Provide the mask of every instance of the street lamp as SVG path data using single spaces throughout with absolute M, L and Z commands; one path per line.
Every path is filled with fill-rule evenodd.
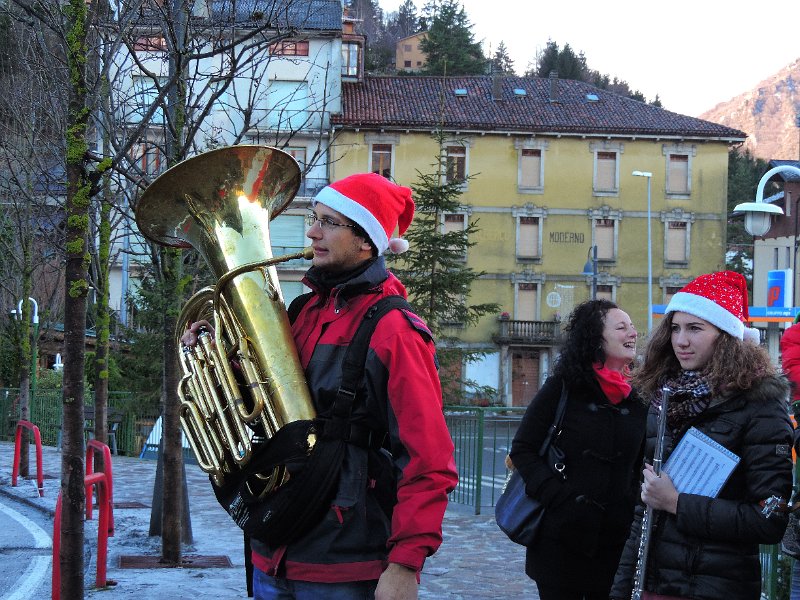
M 632 176 L 643 177 L 647 178 L 647 245 L 648 267 L 647 287 L 648 299 L 647 321 L 648 325 L 648 335 L 652 330 L 652 314 L 653 310 L 652 289 L 652 245 L 651 222 L 651 186 L 652 172 L 637 171 L 632 172 Z
M 591 297 L 592 301 L 596 299 L 597 280 L 597 246 L 593 245 L 589 250 L 587 254 L 588 259 L 583 268 L 582 276 L 591 276 L 592 280 Z
M 800 176 L 800 169 L 789 165 L 783 165 L 774 168 L 766 172 L 759 181 L 755 201 L 751 202 L 740 203 L 734 207 L 734 213 L 739 212 L 744 212 L 745 216 L 745 228 L 750 235 L 757 236 L 762 236 L 766 234 L 771 225 L 771 216 L 784 214 L 783 210 L 778 206 L 765 202 L 763 197 L 765 185 L 772 175 L 782 171 L 791 171 Z
M 28 299 L 31 303 L 33 307 L 32 319 L 33 329 L 33 334 L 31 348 L 31 394 L 32 398 L 35 397 L 36 389 L 36 375 L 38 336 L 39 323 L 38 310 L 38 304 L 34 298 L 30 297 Z M 19 300 L 16 313 L 17 317 L 21 319 L 23 314 L 22 309 L 23 300 Z
M 745 229 L 751 236 L 763 236 L 770 230 L 772 215 L 784 215 L 783 210 L 778 206 L 764 201 L 764 189 L 767 182 L 774 174 L 784 171 L 788 171 L 800 176 L 800 169 L 791 165 L 781 165 L 767 171 L 761 178 L 758 184 L 755 201 L 751 202 L 740 203 L 734 207 L 734 213 L 743 212 L 745 216 Z M 795 214 L 795 236 L 793 282 L 793 289 L 797 287 L 797 276 L 796 272 L 797 256 L 797 214 Z M 797 213 L 797 201 L 794 209 Z

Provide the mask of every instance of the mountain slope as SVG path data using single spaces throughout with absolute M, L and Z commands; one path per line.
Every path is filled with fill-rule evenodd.
M 800 127 L 798 121 L 800 113 L 800 58 L 763 81 L 754 88 L 701 114 L 699 118 L 744 131 L 749 135 L 744 147 L 749 148 L 754 156 L 767 160 L 774 159 L 799 159 Z

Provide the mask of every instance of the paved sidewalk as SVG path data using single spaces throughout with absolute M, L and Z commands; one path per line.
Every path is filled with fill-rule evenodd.
M 183 556 L 227 557 L 233 566 L 213 568 L 120 568 L 120 557 L 156 557 L 160 555 L 161 538 L 148 535 L 157 461 L 120 456 L 113 456 L 113 493 L 116 534 L 109 540 L 108 571 L 107 578 L 117 584 L 104 590 L 94 590 L 95 565 L 93 559 L 86 572 L 87 598 L 150 600 L 169 597 L 178 598 L 233 600 L 246 598 L 242 534 L 215 500 L 206 475 L 196 465 L 186 465 L 193 543 L 183 547 Z M 419 598 L 459 600 L 510 600 L 538 598 L 535 586 L 524 574 L 524 549 L 508 541 L 495 525 L 491 509 L 484 509 L 486 514 L 475 516 L 472 508 L 451 504 L 444 520 L 444 541 L 438 553 L 425 562 Z M 35 451 L 31 446 L 30 469 L 34 479 L 19 480 L 17 487 L 10 487 L 14 445 L 10 442 L 0 442 L 0 494 L 53 515 L 58 494 L 62 453 L 51 447 L 43 448 L 44 498 L 38 498 L 35 480 Z M 86 522 L 86 544 L 96 549 L 96 527 L 97 513 L 95 509 L 94 520 Z

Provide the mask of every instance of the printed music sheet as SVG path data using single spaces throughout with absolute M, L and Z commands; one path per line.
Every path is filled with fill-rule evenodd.
M 688 430 L 664 465 L 662 470 L 668 474 L 679 493 L 689 493 L 715 498 L 740 460 L 738 456 L 693 426 Z

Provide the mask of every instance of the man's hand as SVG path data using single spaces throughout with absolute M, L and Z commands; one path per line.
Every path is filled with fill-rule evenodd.
M 214 329 L 208 321 L 204 320 L 200 320 L 191 324 L 181 337 L 181 343 L 186 346 L 193 348 L 197 343 L 199 334 L 201 329 L 207 331 L 211 334 L 213 340 L 214 333 Z
M 417 600 L 418 594 L 417 573 L 413 570 L 401 565 L 394 563 L 390 563 L 379 579 L 375 594 L 375 600 Z
M 659 477 L 657 476 L 652 466 L 646 463 L 643 473 L 644 477 L 641 496 L 643 502 L 654 509 L 659 510 L 663 510 L 673 514 L 677 512 L 678 499 L 679 495 L 673 483 L 667 474 L 662 471 Z

